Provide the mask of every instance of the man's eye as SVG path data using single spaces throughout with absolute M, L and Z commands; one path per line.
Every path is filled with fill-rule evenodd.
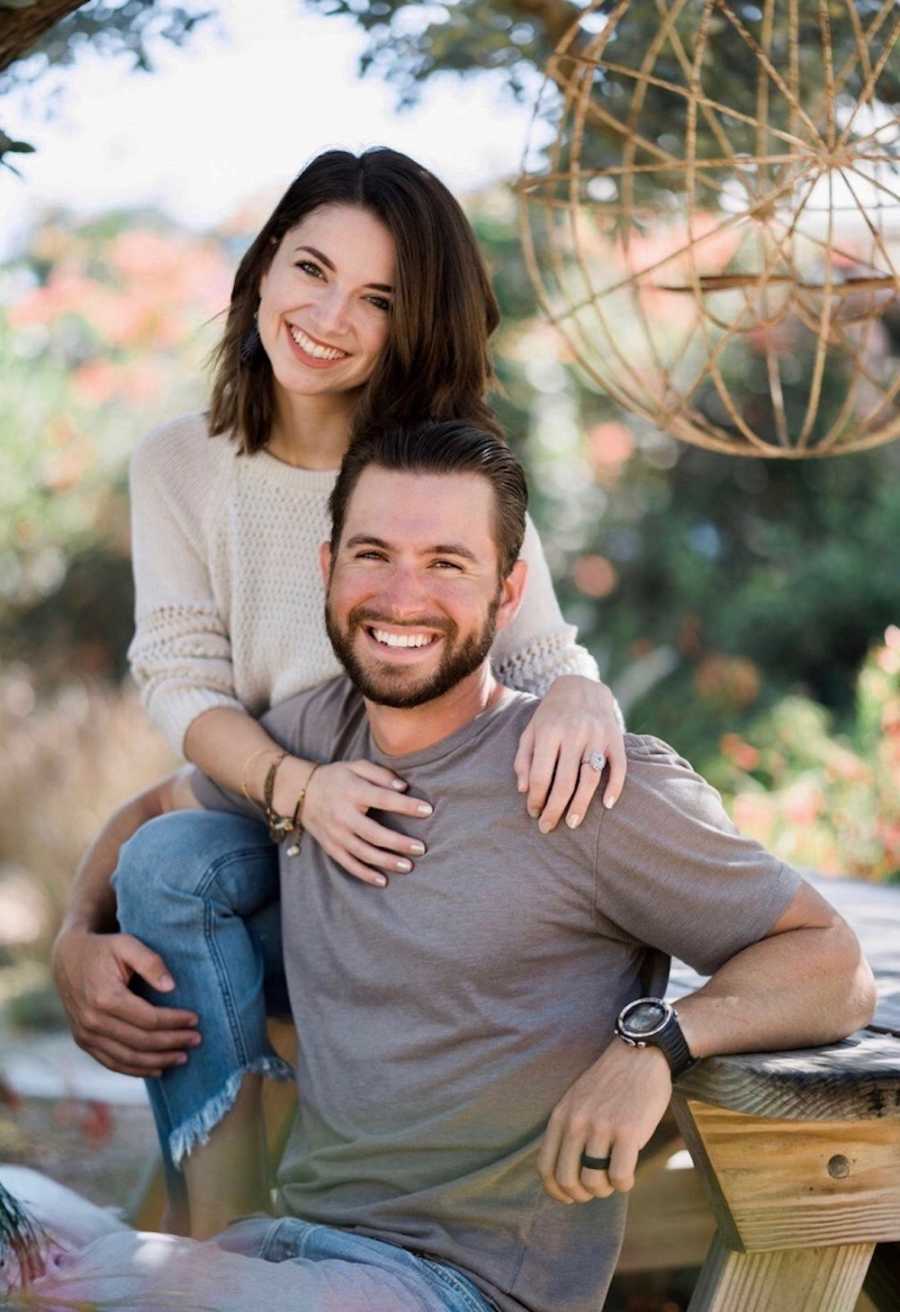
M 433 562 L 434 566 L 444 570 L 450 570 L 459 572 L 462 568 L 459 563 L 451 560 L 439 559 Z
M 384 554 L 376 550 L 369 550 L 358 552 L 356 558 L 359 559 L 367 559 L 384 560 L 385 558 Z

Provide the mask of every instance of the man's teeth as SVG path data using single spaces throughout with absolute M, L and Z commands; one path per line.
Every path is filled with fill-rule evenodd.
M 386 645 L 394 647 L 422 647 L 430 644 L 433 640 L 432 635 L 420 634 L 413 634 L 405 635 L 390 633 L 376 629 L 371 631 L 377 641 Z
M 293 325 L 289 325 L 290 332 L 294 340 L 302 350 L 308 354 L 321 359 L 336 360 L 345 358 L 348 353 L 332 348 L 327 348 L 320 345 L 307 336 L 303 331 Z

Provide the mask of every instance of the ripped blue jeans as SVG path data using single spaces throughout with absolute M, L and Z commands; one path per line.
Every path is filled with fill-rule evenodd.
M 289 1015 L 282 954 L 277 850 L 261 822 L 237 815 L 211 811 L 182 811 L 149 821 L 123 846 L 113 879 L 120 927 L 159 954 L 175 981 L 175 989 L 163 994 L 135 979 L 133 987 L 155 1005 L 189 1009 L 198 1014 L 202 1044 L 188 1050 L 188 1062 L 146 1082 L 160 1140 L 171 1198 L 182 1196 L 183 1180 L 177 1168 L 183 1157 L 207 1140 L 211 1131 L 235 1102 L 244 1074 L 256 1073 L 282 1080 L 293 1080 L 293 1071 L 275 1052 L 267 1038 L 266 1014 Z

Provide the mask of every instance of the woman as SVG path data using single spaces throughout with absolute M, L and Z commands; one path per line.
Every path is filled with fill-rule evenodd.
M 178 421 L 150 435 L 134 455 L 132 481 L 137 630 L 129 655 L 148 711 L 176 748 L 223 787 L 267 803 L 271 816 L 297 819 L 349 875 L 383 887 L 387 872 L 407 874 L 427 850 L 427 819 L 413 841 L 372 819 L 370 811 L 419 815 L 400 778 L 371 762 L 333 763 L 286 758 L 254 718 L 271 704 L 340 672 L 325 633 L 316 552 L 328 533 L 326 501 L 341 460 L 354 433 L 417 418 L 464 418 L 499 433 L 484 396 L 493 378 L 486 347 L 499 315 L 470 225 L 448 190 L 413 160 L 385 148 L 358 157 L 335 150 L 317 157 L 295 180 L 241 261 L 220 346 L 209 414 Z M 171 1166 L 184 1162 L 192 1234 L 206 1236 L 266 1200 L 258 1133 L 260 1076 L 291 1077 L 266 1040 L 261 963 L 278 959 L 276 861 L 267 832 L 252 822 L 208 815 L 164 817 L 145 828 L 125 847 L 115 876 L 121 927 L 158 951 L 178 985 L 174 991 L 145 990 L 150 999 L 199 1011 L 203 1041 L 186 1064 L 173 1051 L 156 1054 L 148 1084 L 174 1190 L 179 1180 Z M 624 757 L 616 704 L 559 611 L 539 541 L 531 524 L 523 551 L 530 577 L 520 615 L 494 646 L 493 660 L 504 683 L 546 696 L 521 744 L 513 767 L 530 813 L 547 833 L 563 815 L 575 826 L 593 797 L 607 755 L 611 766 L 603 801 L 610 806 L 623 785 Z M 118 1069 L 144 1074 L 128 1057 L 129 1032 L 110 1027 L 94 1053 Z

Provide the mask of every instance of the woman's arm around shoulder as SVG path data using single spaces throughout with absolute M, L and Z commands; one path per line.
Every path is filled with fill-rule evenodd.
M 595 660 L 576 640 L 578 631 L 562 617 L 541 541 L 529 516 L 521 555 L 529 569 L 521 608 L 512 623 L 497 636 L 492 653 L 496 677 L 509 686 L 544 698 L 521 738 L 514 765 L 519 792 L 527 793 L 526 806 L 544 834 L 551 832 L 564 814 L 570 828 L 579 825 L 603 777 L 606 781 L 602 801 L 609 808 L 622 792 L 626 770 L 623 721 L 618 705 L 608 687 L 599 680 Z

